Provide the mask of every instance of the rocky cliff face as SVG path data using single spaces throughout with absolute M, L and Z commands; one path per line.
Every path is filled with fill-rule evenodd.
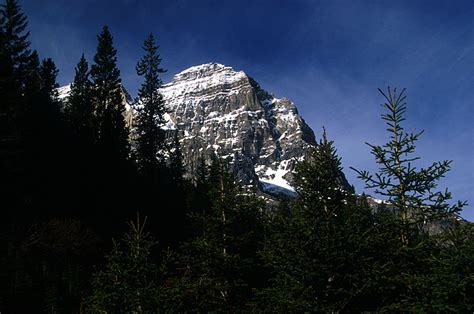
M 277 98 L 260 87 L 258 83 L 245 73 L 217 63 L 210 63 L 192 67 L 175 75 L 170 83 L 164 85 L 160 90 L 164 97 L 168 112 L 165 117 L 168 122 L 163 127 L 171 132 L 178 132 L 183 153 L 185 166 L 190 174 L 194 173 L 200 157 L 209 158 L 214 153 L 229 160 L 238 178 L 245 184 L 259 183 L 264 191 L 278 193 L 292 193 L 292 174 L 296 161 L 303 158 L 309 147 L 316 144 L 314 133 L 299 114 L 295 105 L 287 98 Z M 128 127 L 133 126 L 133 100 L 123 87 L 124 105 L 126 109 L 124 114 Z M 70 92 L 70 84 L 58 89 L 60 99 L 66 99 Z
M 264 190 L 278 192 L 281 188 L 291 191 L 292 175 L 296 160 L 302 159 L 308 147 L 315 144 L 315 137 L 313 132 L 298 113 L 296 106 L 286 98 L 279 99 L 260 88 L 257 82 L 243 72 L 217 63 L 210 63 L 192 67 L 175 75 L 170 83 L 164 85 L 161 91 L 169 111 L 166 128 L 177 130 L 181 139 L 181 144 L 186 165 L 189 171 L 193 172 L 201 156 L 207 157 L 214 153 L 230 160 L 239 179 L 243 182 L 249 184 L 259 180 Z

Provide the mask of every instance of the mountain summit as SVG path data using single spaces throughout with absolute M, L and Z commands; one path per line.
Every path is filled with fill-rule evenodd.
M 238 177 L 243 183 L 251 183 L 258 179 L 262 184 L 263 189 L 269 192 L 278 192 L 282 189 L 291 190 L 292 177 L 291 172 L 294 168 L 296 160 L 302 159 L 308 147 L 316 143 L 314 133 L 299 114 L 295 105 L 286 98 L 279 99 L 262 89 L 257 82 L 245 73 L 219 63 L 209 63 L 191 67 L 175 75 L 170 83 L 163 85 L 161 91 L 169 111 L 167 127 L 178 131 L 181 141 L 185 164 L 190 172 L 194 171 L 201 156 L 209 156 L 214 153 L 223 158 L 229 158 Z
M 229 160 L 234 172 L 242 183 L 249 184 L 259 181 L 263 190 L 272 193 L 293 193 L 292 182 L 292 171 L 297 160 L 302 160 L 309 147 L 316 144 L 314 133 L 299 114 L 295 104 L 285 98 L 277 98 L 261 88 L 257 82 L 245 73 L 218 63 L 209 63 L 191 67 L 175 75 L 169 83 L 163 85 L 160 91 L 164 98 L 168 113 L 165 115 L 166 123 L 163 127 L 173 133 L 178 131 L 185 165 L 189 173 L 194 173 L 201 157 L 208 159 L 213 154 Z M 124 103 L 126 110 L 125 116 L 129 127 L 133 125 L 133 100 L 123 87 Z M 67 98 L 70 92 L 70 84 L 57 89 L 61 99 Z

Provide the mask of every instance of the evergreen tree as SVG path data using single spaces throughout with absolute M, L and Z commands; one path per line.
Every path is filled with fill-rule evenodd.
M 137 135 L 136 142 L 136 152 L 138 164 L 140 168 L 143 172 L 151 171 L 159 162 L 164 163 L 163 153 L 165 146 L 165 131 L 160 127 L 165 123 L 164 116 L 165 110 L 163 98 L 159 91 L 162 84 L 160 74 L 166 72 L 160 67 L 161 59 L 157 51 L 159 47 L 156 45 L 152 33 L 144 42 L 143 49 L 146 53 L 137 64 L 136 69 L 138 75 L 144 77 L 144 81 L 141 86 L 138 93 L 139 100 L 136 106 L 137 113 L 135 126 Z
M 84 55 L 83 53 L 75 69 L 75 75 L 73 83 L 71 85 L 71 91 L 66 103 L 65 108 L 67 119 L 70 124 L 73 131 L 79 138 L 92 141 L 94 134 L 94 112 L 92 104 L 92 85 L 89 76 L 90 76 L 89 67 Z
M 30 90 L 34 93 L 30 96 L 32 110 L 34 114 L 31 118 L 33 125 L 35 125 L 35 132 L 34 136 L 36 142 L 44 146 L 41 150 L 47 155 L 56 155 L 60 153 L 60 145 L 58 141 L 62 121 L 61 112 L 61 104 L 57 89 L 59 85 L 56 80 L 58 74 L 58 70 L 52 59 L 43 59 L 38 68 L 38 60 L 33 61 L 34 67 L 31 73 L 34 75 L 30 78 L 33 89 Z M 39 85 L 31 81 L 37 76 L 39 76 Z M 56 150 L 54 154 L 52 150 Z M 36 55 L 34 51 L 33 55 Z M 33 98 L 37 96 L 39 98 Z
M 0 154 L 0 156 L 7 154 L 6 150 L 21 152 L 24 148 L 19 147 L 23 134 L 23 130 L 25 126 L 25 115 L 32 109 L 28 105 L 28 100 L 24 97 L 28 90 L 32 90 L 31 84 L 39 84 L 39 77 L 37 70 L 40 64 L 36 64 L 36 69 L 34 63 L 39 62 L 36 53 L 32 54 L 30 50 L 29 33 L 26 29 L 27 25 L 27 19 L 16 0 L 6 0 L 4 4 L 0 5 L 0 92 L 2 96 L 2 101 L 0 105 L 0 134 L 2 145 L 12 145 L 12 147 L 5 147 Z M 27 82 L 33 75 L 38 75 L 35 77 L 36 81 Z M 6 156 L 6 163 L 10 159 Z M 12 165 L 12 169 L 19 166 Z M 36 72 L 31 73 L 32 70 Z
M 146 218 L 142 223 L 138 217 L 136 223 L 130 222 L 130 229 L 120 243 L 114 242 L 114 246 L 112 251 L 107 257 L 106 269 L 94 275 L 92 286 L 92 294 L 89 301 L 90 310 L 94 312 L 129 313 L 146 313 L 155 311 L 160 307 L 157 303 L 158 283 L 158 276 L 157 272 L 158 268 L 151 259 L 151 252 L 152 248 L 156 243 L 145 230 Z
M 42 83 L 41 88 L 42 91 L 49 101 L 54 103 L 58 103 L 59 94 L 58 93 L 57 88 L 59 88 L 59 85 L 56 80 L 59 72 L 54 62 L 51 58 L 48 58 L 43 60 L 40 68 L 41 82 Z
M 183 162 L 183 157 L 177 131 L 174 134 L 173 140 L 168 148 L 168 165 L 167 170 L 169 174 L 167 179 L 170 183 L 167 193 L 170 197 L 170 203 L 168 207 L 173 212 L 172 216 L 176 226 L 181 226 L 175 230 L 179 232 L 176 238 L 181 240 L 185 238 L 189 232 L 189 226 L 186 222 L 187 201 L 188 201 L 187 197 L 189 186 L 187 181 L 185 178 L 185 170 Z
M 0 6 L 0 93 L 2 96 L 2 101 L 0 105 L 0 143 L 2 143 L 0 156 L 2 161 L 8 162 L 7 148 L 2 145 L 12 145 L 15 134 L 15 118 L 18 114 L 18 107 L 22 108 L 19 102 L 21 94 L 20 88 L 21 86 L 20 77 L 17 70 L 26 62 L 25 58 L 20 58 L 18 56 L 29 55 L 29 50 L 28 33 L 24 33 L 27 25 L 26 18 L 23 14 L 19 12 L 20 9 L 16 1 L 10 0 Z
M 59 99 L 59 95 L 57 89 L 59 85 L 56 80 L 59 72 L 54 62 L 51 58 L 47 58 L 42 61 L 39 71 L 40 71 L 41 83 L 41 92 L 43 100 L 44 106 L 45 115 L 50 118 L 51 125 L 58 124 L 60 119 L 60 108 L 61 104 Z
M 183 235 L 184 201 L 182 178 L 176 181 L 179 175 L 167 166 L 173 166 L 170 161 L 165 158 L 168 148 L 172 156 L 174 149 L 165 144 L 165 130 L 161 128 L 165 122 L 164 118 L 165 110 L 162 95 L 158 92 L 162 84 L 160 75 L 166 71 L 160 67 L 161 59 L 153 36 L 151 33 L 144 42 L 142 47 L 144 54 L 136 65 L 137 75 L 143 78 L 134 107 L 136 114 L 133 121 L 134 158 L 138 167 L 139 191 L 139 203 L 156 225 L 155 227 L 160 231 L 160 237 L 162 245 L 175 245 Z M 158 197 L 161 202 L 156 202 Z
M 334 146 L 332 141 L 327 141 L 326 131 L 324 130 L 321 142 L 311 153 L 309 158 L 297 165 L 295 180 L 296 191 L 298 194 L 298 200 L 299 204 L 303 209 L 311 212 L 317 208 L 322 209 L 328 217 L 337 216 L 337 211 L 343 208 L 349 193 L 342 184 L 341 176 L 342 172 L 341 163 L 341 158 L 337 156 Z
M 11 92 L 18 92 L 18 88 L 22 88 L 22 79 L 26 72 L 26 66 L 29 61 L 30 53 L 29 46 L 30 44 L 28 40 L 29 34 L 26 30 L 27 24 L 27 18 L 21 11 L 18 1 L 14 0 L 6 0 L 4 4 L 0 5 L 0 39 L 1 43 L 0 48 L 0 90 L 4 96 Z
M 194 190 L 195 194 L 193 198 L 192 207 L 200 212 L 204 213 L 205 210 L 211 208 L 211 203 L 209 198 L 207 194 L 210 188 L 209 183 L 209 168 L 207 164 L 206 165 L 206 160 L 204 156 L 201 156 L 198 161 L 194 178 Z
M 93 101 L 98 125 L 97 143 L 107 155 L 114 156 L 122 161 L 127 160 L 129 153 L 128 130 L 126 127 L 123 114 L 125 110 L 123 102 L 122 89 L 119 69 L 117 67 L 116 49 L 113 46 L 113 38 L 107 26 L 104 26 L 102 32 L 98 36 L 98 44 L 96 53 L 94 57 L 94 63 L 91 67 L 91 75 L 93 83 L 94 93 Z
M 68 125 L 66 132 L 67 140 L 64 146 L 67 150 L 69 164 L 75 165 L 73 168 L 69 167 L 67 172 L 70 178 L 69 197 L 76 200 L 69 208 L 76 211 L 81 217 L 94 217 L 95 207 L 97 200 L 96 195 L 103 196 L 95 191 L 100 189 L 100 182 L 104 182 L 101 176 L 104 173 L 99 169 L 101 162 L 97 155 L 101 151 L 94 144 L 96 140 L 97 131 L 93 103 L 93 88 L 90 78 L 90 73 L 88 64 L 83 53 L 75 69 L 75 74 L 70 93 L 64 105 L 64 109 L 65 119 Z
M 92 181 L 87 183 L 91 185 L 92 194 L 92 204 L 95 208 L 93 216 L 88 218 L 96 225 L 97 231 L 106 236 L 113 230 L 117 231 L 117 227 L 112 227 L 118 225 L 129 217 L 131 208 L 131 199 L 123 198 L 121 193 L 126 185 L 134 179 L 131 165 L 129 161 L 130 149 L 128 128 L 126 127 L 124 115 L 125 107 L 119 69 L 117 67 L 116 50 L 113 46 L 113 39 L 108 27 L 104 26 L 102 31 L 98 36 L 98 46 L 90 72 L 93 89 L 92 100 L 94 110 L 95 134 L 94 152 L 95 160 L 92 166 Z
M 356 310 L 362 301 L 357 301 L 364 293 L 364 276 L 367 272 L 366 255 L 368 248 L 365 238 L 370 231 L 372 218 L 370 211 L 363 201 L 359 203 L 341 182 L 341 163 L 332 142 L 328 141 L 325 132 L 318 146 L 312 149 L 308 157 L 296 166 L 295 185 L 298 196 L 292 205 L 289 213 L 286 211 L 274 217 L 271 234 L 265 243 L 264 258 L 272 273 L 271 285 L 259 294 L 260 305 L 267 310 L 281 312 L 289 311 L 304 312 L 335 312 Z
M 33 105 L 36 109 L 37 115 L 33 118 L 36 123 L 36 130 L 34 136 L 37 147 L 35 157 L 39 162 L 37 166 L 41 172 L 41 179 L 43 182 L 43 190 L 41 198 L 43 198 L 45 203 L 45 208 L 49 207 L 54 215 L 69 215 L 64 209 L 65 204 L 69 204 L 69 190 L 67 186 L 72 180 L 67 171 L 71 168 L 68 160 L 65 147 L 68 143 L 66 140 L 67 129 L 64 124 L 63 114 L 61 108 L 63 103 L 59 100 L 57 77 L 59 71 L 51 58 L 43 59 L 39 68 L 40 82 L 40 98 L 36 100 Z
M 28 147 L 25 138 L 25 116 L 27 112 L 27 104 L 24 94 L 26 67 L 30 61 L 29 34 L 26 30 L 27 20 L 16 0 L 6 0 L 0 4 L 0 146 L 0 178 L 2 205 L 2 217 L 0 221 L 0 227 L 3 232 L 0 238 L 0 244 L 3 253 L 0 261 L 0 311 L 8 312 L 9 308 L 16 309 L 17 301 L 26 295 L 18 293 L 20 289 L 27 292 L 29 287 L 25 277 L 26 270 L 16 266 L 19 260 L 14 240 L 18 239 L 23 225 L 27 225 L 32 219 L 33 211 L 30 204 L 32 198 L 31 167 L 26 165 L 26 151 Z
M 381 116 L 386 122 L 390 140 L 383 146 L 368 144 L 379 166 L 379 173 L 371 174 L 367 171 L 362 171 L 352 168 L 366 184 L 366 188 L 375 189 L 375 193 L 387 197 L 389 202 L 398 212 L 400 224 L 400 241 L 405 244 L 409 243 L 410 232 L 419 232 L 427 222 L 434 222 L 440 219 L 445 218 L 460 211 L 464 205 L 461 201 L 452 206 L 448 204 L 452 194 L 448 191 L 433 192 L 438 187 L 438 182 L 450 169 L 452 161 L 435 162 L 426 168 L 417 169 L 415 162 L 421 158 L 414 156 L 417 141 L 424 131 L 413 133 L 405 133 L 402 123 L 405 119 L 405 115 L 407 108 L 405 101 L 406 97 L 404 88 L 398 95 L 396 88 L 392 92 L 389 86 L 387 94 L 378 89 L 384 97 L 386 102 L 382 105 L 388 112 Z
M 252 195 L 247 195 L 236 185 L 234 176 L 230 172 L 227 163 L 214 157 L 210 167 L 207 185 L 210 189 L 207 194 L 211 207 L 201 211 L 193 211 L 193 218 L 197 235 L 182 246 L 177 265 L 178 273 L 173 279 L 173 284 L 180 293 L 180 307 L 177 311 L 235 311 L 244 310 L 253 296 L 253 289 L 257 287 L 256 275 L 260 269 L 257 253 L 261 246 L 263 239 L 263 224 L 262 219 L 263 203 Z
M 459 290 L 460 294 L 455 297 L 451 294 L 453 289 L 445 285 L 435 285 L 427 278 L 437 278 L 439 269 L 440 251 L 450 251 L 446 243 L 439 246 L 435 238 L 428 233 L 430 226 L 443 224 L 443 219 L 455 219 L 455 215 L 465 204 L 461 202 L 451 206 L 447 202 L 451 197 L 450 192 L 434 192 L 440 179 L 449 171 L 451 161 L 436 162 L 426 168 L 417 169 L 418 157 L 414 157 L 416 143 L 422 133 L 406 133 L 401 123 L 405 120 L 406 106 L 404 90 L 400 93 L 388 87 L 388 94 L 381 92 L 386 101 L 382 106 L 388 111 L 381 118 L 386 121 L 390 138 L 388 142 L 381 146 L 369 144 L 380 170 L 374 174 L 354 169 L 365 182 L 367 188 L 374 188 L 376 193 L 388 197 L 384 210 L 379 210 L 375 216 L 374 232 L 371 238 L 372 248 L 375 254 L 371 266 L 373 276 L 367 283 L 371 292 L 374 306 L 380 311 L 423 311 L 434 312 L 446 310 L 438 305 L 432 306 L 427 300 L 435 297 L 439 300 L 449 293 L 458 301 L 462 299 L 461 294 L 466 292 L 466 286 Z M 433 287 L 438 287 L 443 287 L 434 294 Z M 462 276 L 469 275 L 465 272 Z
M 228 220 L 235 203 L 235 199 L 237 195 L 237 188 L 234 177 L 231 173 L 226 162 L 213 155 L 213 159 L 210 167 L 209 184 L 210 188 L 208 192 L 209 197 L 212 201 L 212 211 L 209 223 L 205 228 L 204 233 L 216 240 L 221 248 L 223 257 L 227 254 L 229 244 L 228 233 Z
M 436 249 L 431 248 L 431 267 L 434 271 L 426 275 L 419 281 L 424 289 L 424 293 L 420 294 L 419 300 L 416 308 L 421 311 L 440 312 L 453 312 L 466 313 L 474 311 L 474 223 L 462 222 L 462 224 L 446 230 L 434 238 L 435 243 L 434 248 Z
M 192 178 L 189 193 L 189 200 L 187 206 L 188 213 L 187 215 L 191 222 L 189 225 L 191 226 L 190 233 L 194 236 L 200 235 L 202 230 L 204 229 L 204 220 L 199 217 L 203 217 L 210 209 L 212 205 L 211 201 L 208 195 L 208 192 L 210 188 L 209 181 L 209 167 L 204 156 L 201 156 L 197 161 L 197 165 L 194 172 L 194 176 Z
M 169 170 L 172 177 L 173 182 L 179 187 L 183 187 L 184 183 L 184 179 L 185 171 L 183 163 L 183 156 L 181 151 L 181 147 L 178 136 L 177 132 L 174 133 L 173 141 L 171 147 L 169 151 Z
M 44 99 L 41 94 L 41 86 L 42 82 L 40 70 L 40 61 L 38 53 L 35 49 L 31 54 L 27 62 L 24 67 L 26 74 L 23 75 L 23 88 L 22 92 L 24 97 L 24 103 L 23 114 L 22 118 L 27 118 L 22 122 L 30 126 L 31 121 L 26 121 L 26 119 L 32 119 L 32 116 L 36 115 L 41 108 L 41 106 L 35 106 L 34 104 L 39 102 L 39 100 Z M 37 111 L 33 113 L 34 109 Z
M 44 101 L 41 91 L 42 78 L 40 72 L 40 63 L 37 51 L 36 50 L 31 53 L 28 61 L 24 67 L 26 73 L 23 77 L 23 87 L 22 96 L 19 105 L 17 120 L 19 135 L 19 162 L 22 166 L 19 166 L 21 172 L 18 177 L 19 181 L 26 181 L 20 183 L 24 189 L 23 195 L 25 208 L 33 214 L 38 211 L 32 209 L 37 203 L 39 194 L 38 187 L 42 187 L 39 172 L 41 171 L 40 162 L 36 154 L 42 155 L 44 151 L 41 145 L 43 141 L 47 143 L 47 139 L 40 137 L 44 134 L 41 126 L 42 122 L 39 117 L 45 118 L 43 109 Z

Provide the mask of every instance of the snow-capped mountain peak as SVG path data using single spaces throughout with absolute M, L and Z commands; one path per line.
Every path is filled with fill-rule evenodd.
M 296 160 L 302 159 L 308 147 L 315 144 L 315 137 L 313 132 L 298 113 L 295 105 L 286 98 L 277 98 L 260 88 L 259 84 L 244 72 L 235 70 L 231 67 L 216 63 L 208 63 L 189 68 L 175 75 L 170 83 L 163 85 L 161 91 L 169 111 L 169 118 L 180 134 L 186 164 L 191 173 L 195 167 L 200 156 L 208 156 L 212 153 L 231 160 L 235 171 L 243 182 L 249 183 L 256 179 L 260 180 L 264 188 L 273 191 L 284 189 L 291 192 L 292 172 Z
M 163 128 L 179 134 L 185 164 L 190 174 L 194 172 L 201 157 L 209 158 L 213 153 L 227 159 L 231 162 L 234 171 L 242 182 L 249 184 L 259 180 L 264 190 L 277 193 L 281 192 L 294 193 L 292 186 L 292 171 L 297 161 L 302 159 L 310 147 L 316 144 L 314 133 L 299 114 L 295 104 L 286 98 L 277 98 L 261 88 L 257 82 L 245 73 L 219 63 L 208 63 L 191 67 L 175 75 L 172 80 L 160 89 L 168 111 L 165 115 L 166 123 Z M 123 88 L 127 125 L 133 127 L 134 110 L 131 106 L 133 100 Z M 62 100 L 66 99 L 70 92 L 70 84 L 57 89 Z

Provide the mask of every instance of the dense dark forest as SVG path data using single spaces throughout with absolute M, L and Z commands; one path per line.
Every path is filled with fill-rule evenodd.
M 422 133 L 407 133 L 403 128 L 407 108 L 405 92 L 390 88 L 381 94 L 389 141 L 385 145 L 369 145 L 380 171 L 373 173 L 354 169 L 367 186 L 388 200 L 376 206 L 369 206 L 366 195 L 359 195 L 341 181 L 341 162 L 334 145 L 324 132 L 319 142 L 297 166 L 295 173 L 297 198 L 281 199 L 278 206 L 269 206 L 257 187 L 241 186 L 229 170 L 228 162 L 215 156 L 204 156 L 194 176 L 185 175 L 179 139 L 161 129 L 165 107 L 158 89 L 161 85 L 161 58 L 153 34 L 143 41 L 143 58 L 137 61 L 136 71 L 142 82 L 135 105 L 136 116 L 132 127 L 125 122 L 122 86 L 112 34 L 105 25 L 97 37 L 97 49 L 93 60 L 78 59 L 70 95 L 65 102 L 58 99 L 57 69 L 53 60 L 30 48 L 27 20 L 17 0 L 5 0 L 0 8 L 0 179 L 1 183 L 0 216 L 0 313 L 55 313 L 250 312 L 456 312 L 469 313 L 474 311 L 474 226 L 455 215 L 466 205 L 461 202 L 452 205 L 450 192 L 437 192 L 438 181 L 450 170 L 450 161 L 436 162 L 424 168 L 414 168 L 416 143 Z

